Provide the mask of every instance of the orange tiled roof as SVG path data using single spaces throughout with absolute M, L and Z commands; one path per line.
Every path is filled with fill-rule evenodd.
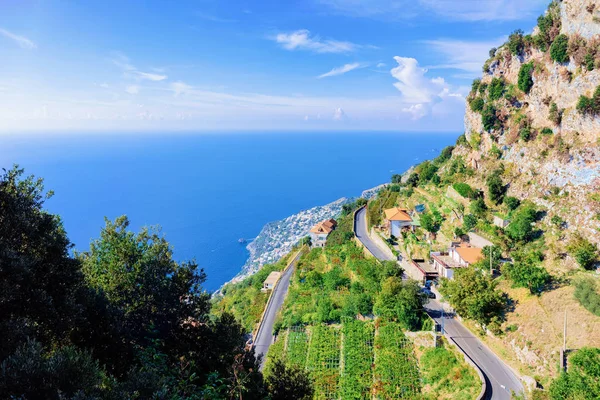
M 385 215 L 385 219 L 389 220 L 390 221 L 397 221 L 412 222 L 412 219 L 408 213 L 409 212 L 405 209 L 399 208 L 400 207 L 396 207 L 391 209 L 387 209 L 384 211 Z
M 464 261 L 470 264 L 472 264 L 482 259 L 483 259 L 482 249 L 473 247 L 465 247 L 461 246 L 454 249 Z
M 316 225 L 311 228 L 310 232 L 318 234 L 328 234 L 332 231 L 334 230 L 337 225 L 337 223 L 334 219 L 330 219 L 328 220 L 322 221 Z

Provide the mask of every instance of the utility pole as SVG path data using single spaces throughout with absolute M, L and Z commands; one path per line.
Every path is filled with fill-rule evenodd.
M 567 328 L 567 310 L 565 307 L 564 319 L 564 323 L 563 342 L 563 350 L 566 354 L 566 346 Z

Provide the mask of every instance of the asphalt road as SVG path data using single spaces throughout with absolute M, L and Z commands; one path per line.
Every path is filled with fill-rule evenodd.
M 480 369 L 483 374 L 487 384 L 486 399 L 511 400 L 511 390 L 517 393 L 523 392 L 523 387 L 519 379 L 505 363 L 501 360 L 451 314 L 444 313 L 442 319 L 442 304 L 436 300 L 429 300 L 424 309 L 443 327 L 446 336 L 453 339 L 463 351 Z M 377 246 L 368 236 L 364 208 L 356 214 L 356 236 L 374 256 L 381 260 L 390 260 L 390 257 L 380 250 Z
M 257 355 L 263 355 L 263 359 L 261 362 L 261 371 L 264 366 L 265 358 L 269 348 L 273 342 L 273 328 L 276 316 L 279 310 L 281 309 L 289 288 L 291 278 L 294 272 L 297 262 L 301 255 L 300 251 L 295 257 L 291 265 L 282 275 L 271 295 L 271 299 L 267 306 L 263 319 L 263 322 L 257 334 L 254 342 L 255 354 Z
M 369 236 L 367 227 L 366 218 L 366 207 L 357 212 L 355 219 L 355 224 L 356 228 L 355 235 L 363 244 L 374 256 L 380 260 L 387 261 L 389 260 L 394 261 L 395 259 L 385 252 L 381 250 Z

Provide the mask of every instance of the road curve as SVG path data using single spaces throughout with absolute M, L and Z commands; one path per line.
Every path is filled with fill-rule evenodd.
M 262 370 L 265 362 L 265 358 L 269 348 L 273 342 L 273 328 L 276 316 L 283 304 L 289 288 L 291 278 L 294 272 L 297 263 L 302 253 L 301 250 L 294 258 L 288 268 L 284 271 L 271 295 L 270 302 L 269 300 L 263 317 L 263 321 L 257 333 L 254 343 L 255 352 L 256 356 L 263 355 L 260 368 Z
M 442 313 L 442 305 L 436 300 L 430 300 L 425 309 L 438 323 L 444 327 L 445 335 L 452 339 L 463 351 L 480 369 L 486 381 L 486 399 L 499 400 L 511 400 L 511 391 L 522 393 L 524 389 L 518 378 L 508 366 L 501 360 L 451 314 Z M 356 213 L 355 228 L 355 235 L 376 258 L 383 260 L 390 260 L 389 256 L 379 249 L 375 243 L 369 238 L 366 223 L 366 211 L 365 207 Z

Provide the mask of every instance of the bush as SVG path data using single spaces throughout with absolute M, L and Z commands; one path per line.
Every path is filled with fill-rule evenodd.
M 584 347 L 577 351 L 574 355 L 569 358 L 569 368 L 567 372 L 563 372 L 558 379 L 553 382 L 549 388 L 550 400 L 555 400 L 596 399 L 600 398 L 600 370 L 597 365 L 600 365 L 600 349 Z
M 473 80 L 472 85 L 472 91 L 473 93 L 477 93 L 478 90 L 481 83 L 481 79 L 477 78 L 478 79 Z
M 494 144 L 491 149 L 490 148 L 489 155 L 494 159 L 500 159 L 502 156 L 502 151 Z
M 547 127 L 546 127 L 541 130 L 541 134 L 548 135 L 552 135 L 554 133 L 552 129 Z
M 505 83 L 503 79 L 494 77 L 491 82 L 489 88 L 489 98 L 492 102 L 493 101 L 500 99 L 503 95 L 505 87 Z
M 504 198 L 504 202 L 509 210 L 509 211 L 513 211 L 517 209 L 518 208 L 520 204 L 520 200 L 518 198 L 509 196 Z
M 454 146 L 446 146 L 442 151 L 438 157 L 434 159 L 433 163 L 436 165 L 440 165 L 444 163 L 450 159 L 452 155 L 454 148 Z
M 480 83 L 479 88 L 479 92 L 482 96 L 483 95 L 486 93 L 488 86 L 488 84 L 486 83 Z
M 551 277 L 545 268 L 537 265 L 533 262 L 528 260 L 528 261 L 515 262 L 514 264 L 507 263 L 503 267 L 503 272 L 513 283 L 513 287 L 519 287 L 528 288 L 531 294 L 539 294 L 550 281 Z
M 598 256 L 598 250 L 597 246 L 581 236 L 582 235 L 577 235 L 570 243 L 567 249 L 575 259 L 580 266 L 585 269 L 591 269 L 593 268 Z
M 582 95 L 580 97 L 576 107 L 578 111 L 582 114 L 586 115 L 597 116 L 600 112 L 600 86 L 598 86 L 595 91 L 592 98 L 587 97 Z
M 534 37 L 534 43 L 540 50 L 545 52 L 552 43 L 557 35 L 560 33 L 561 24 L 560 11 L 560 7 L 558 1 L 553 1 L 548 9 L 547 13 L 539 17 L 538 20 L 539 34 Z
M 552 60 L 553 60 L 559 63 L 565 63 L 569 61 L 569 55 L 568 51 L 569 39 L 567 35 L 562 34 L 556 37 L 554 41 L 550 47 L 550 53 Z
M 549 115 L 549 120 L 557 126 L 561 124 L 562 120 L 563 110 L 559 110 L 557 104 L 553 102 L 550 106 Z
M 575 288 L 574 297 L 578 300 L 581 305 L 596 316 L 600 316 L 600 294 L 598 291 L 596 281 L 592 278 L 586 277 L 575 282 Z
M 428 161 L 424 161 L 418 168 L 419 172 L 419 182 L 421 183 L 425 183 L 431 181 L 433 177 L 434 177 L 438 170 L 438 167 L 436 166 L 432 163 Z
M 474 198 L 475 194 L 475 192 L 471 187 L 471 186 L 465 183 L 457 183 L 453 185 L 453 187 L 462 197 L 467 198 Z
M 491 131 L 498 128 L 498 119 L 496 113 L 496 109 L 493 105 L 489 104 L 485 106 L 485 107 L 482 113 L 482 121 L 485 131 Z
M 486 181 L 488 188 L 488 192 L 490 200 L 496 204 L 500 204 L 504 197 L 505 191 L 505 187 L 498 173 L 494 173 L 488 177 Z
M 466 136 L 464 133 L 457 138 L 456 145 L 459 146 L 464 146 L 468 145 L 468 140 L 467 142 Z
M 466 231 L 470 231 L 476 226 L 478 221 L 474 214 L 469 214 L 464 217 L 463 222 L 463 227 Z
M 525 47 L 523 36 L 524 33 L 521 29 L 516 30 L 509 36 L 508 47 L 510 51 L 513 55 L 522 55 Z
M 420 328 L 422 308 L 424 300 L 419 287 L 416 281 L 404 281 L 400 278 L 396 277 L 390 277 L 383 283 L 382 288 L 375 302 L 373 310 L 380 317 L 385 320 L 399 322 L 406 330 L 415 330 Z
M 519 135 L 522 140 L 526 142 L 530 140 L 532 135 L 531 128 L 528 126 L 524 126 L 526 127 L 521 128 L 519 132 Z
M 481 112 L 483 109 L 485 103 L 482 97 L 475 97 L 471 99 L 470 98 L 469 103 L 470 107 L 473 112 Z
M 534 83 L 532 75 L 534 70 L 534 66 L 533 62 L 521 65 L 518 77 L 518 85 L 519 89 L 525 93 L 529 93 Z
M 518 242 L 527 242 L 532 238 L 533 230 L 532 224 L 535 222 L 537 215 L 537 211 L 531 203 L 525 203 L 518 208 L 514 213 L 512 221 L 505 230 L 508 237 L 512 240 Z
M 477 199 L 471 203 L 470 207 L 470 211 L 478 217 L 481 218 L 485 217 L 485 214 L 487 210 L 487 207 L 484 200 L 481 198 Z

